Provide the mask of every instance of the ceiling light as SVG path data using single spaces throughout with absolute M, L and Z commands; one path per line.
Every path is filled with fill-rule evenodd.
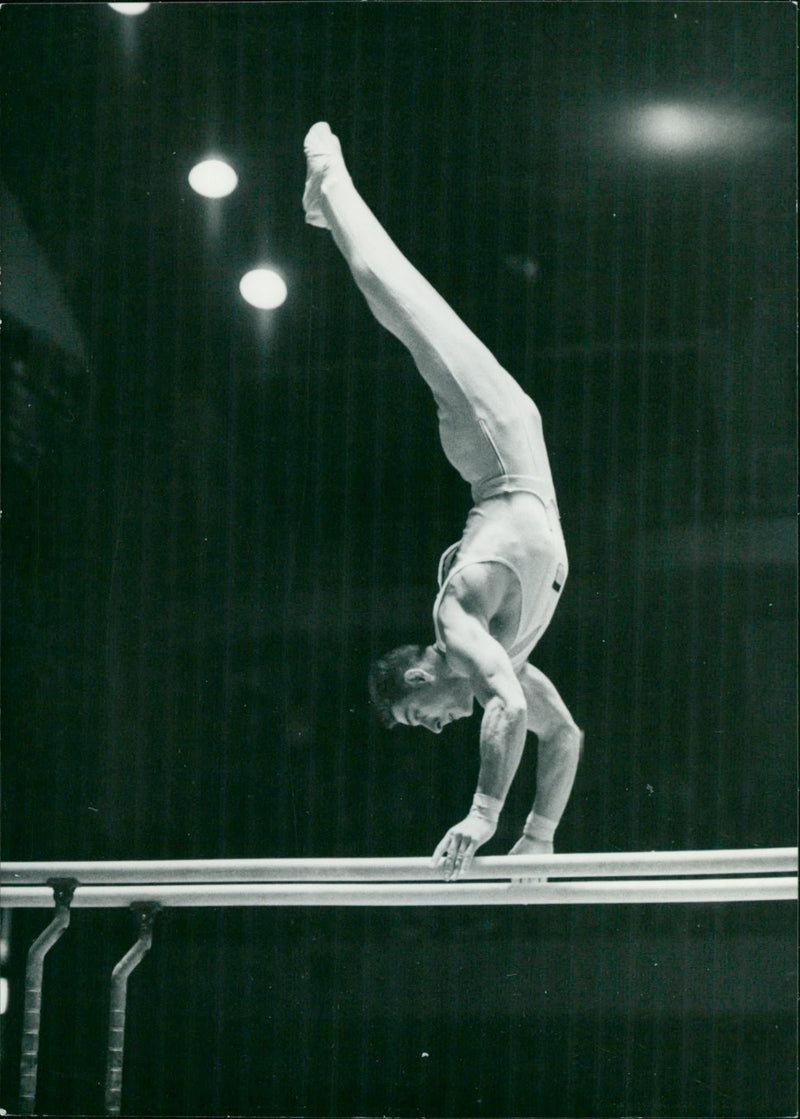
M 632 107 L 622 125 L 624 137 L 640 151 L 671 156 L 731 153 L 753 147 L 769 131 L 768 122 L 761 121 L 755 114 L 747 113 L 723 105 L 717 106 L 680 101 L 664 101 Z
M 639 129 L 641 140 L 652 148 L 667 151 L 681 151 L 703 148 L 707 149 L 728 141 L 734 131 L 734 123 L 731 117 L 718 112 L 682 104 L 661 104 L 644 109 L 639 118 Z
M 217 159 L 208 159 L 195 165 L 190 172 L 188 177 L 191 187 L 198 193 L 209 198 L 220 198 L 229 195 L 236 187 L 238 183 L 238 178 L 233 168 L 224 161 Z
M 287 297 L 287 287 L 282 277 L 272 269 L 257 269 L 246 273 L 242 278 L 239 286 L 242 297 L 254 307 L 265 310 L 272 310 L 282 305 Z
M 128 16 L 135 16 L 144 13 L 151 6 L 150 3 L 138 2 L 122 2 L 118 3 L 109 3 L 109 7 L 121 14 Z

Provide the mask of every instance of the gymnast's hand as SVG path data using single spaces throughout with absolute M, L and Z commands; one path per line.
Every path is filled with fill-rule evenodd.
M 554 842 L 538 839 L 524 834 L 509 851 L 509 855 L 534 854 L 552 855 L 554 851 Z M 512 879 L 512 881 L 530 883 L 546 883 L 548 878 L 541 876 L 534 877 L 518 878 Z
M 445 865 L 445 878 L 449 881 L 457 879 L 467 870 L 477 849 L 494 835 L 497 823 L 471 812 L 468 816 L 449 830 L 433 852 L 432 863 L 434 867 Z
M 552 855 L 554 852 L 554 845 L 552 841 L 547 841 L 538 839 L 523 835 L 509 852 L 510 855 L 529 854 L 545 854 Z

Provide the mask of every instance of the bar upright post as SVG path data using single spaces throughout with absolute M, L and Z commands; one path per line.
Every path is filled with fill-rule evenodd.
M 49 879 L 48 884 L 53 890 L 55 905 L 55 913 L 51 922 L 30 947 L 26 962 L 25 985 L 20 1071 L 19 1102 L 21 1116 L 35 1114 L 35 1104 L 37 1083 L 44 959 L 47 954 L 64 933 L 70 922 L 70 906 L 78 881 L 72 878 L 62 879 Z
M 152 945 L 153 925 L 156 913 L 162 908 L 158 902 L 132 903 L 131 909 L 137 921 L 139 931 L 137 941 L 112 971 L 105 1093 L 105 1113 L 111 1116 L 119 1116 L 121 1107 L 122 1076 L 128 977 L 141 961 Z

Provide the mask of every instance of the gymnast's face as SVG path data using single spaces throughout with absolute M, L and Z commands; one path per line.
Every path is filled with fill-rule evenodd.
M 393 706 L 392 711 L 398 723 L 409 726 L 421 726 L 437 734 L 449 723 L 472 714 L 474 703 L 474 694 L 467 680 L 457 677 L 441 678 L 436 674 L 421 670 L 410 670 L 406 678 L 410 688 L 406 695 Z

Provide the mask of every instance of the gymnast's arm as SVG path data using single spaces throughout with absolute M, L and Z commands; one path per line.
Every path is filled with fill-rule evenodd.
M 433 854 L 434 866 L 445 865 L 445 876 L 449 879 L 456 878 L 467 869 L 477 849 L 495 833 L 499 814 L 519 764 L 525 744 L 527 712 L 524 693 L 506 651 L 489 633 L 486 621 L 479 612 L 471 613 L 455 594 L 448 594 L 440 609 L 439 623 L 449 662 L 455 669 L 468 677 L 476 697 L 484 709 L 480 733 L 480 769 L 476 793 L 469 816 L 449 830 Z
M 582 749 L 583 736 L 558 692 L 547 676 L 531 664 L 525 664 L 518 676 L 525 697 L 527 710 L 527 729 L 538 736 L 537 788 L 533 809 L 526 822 L 524 834 L 517 847 L 528 853 L 553 851 L 553 835 L 570 797 Z M 516 848 L 510 853 L 519 853 Z

